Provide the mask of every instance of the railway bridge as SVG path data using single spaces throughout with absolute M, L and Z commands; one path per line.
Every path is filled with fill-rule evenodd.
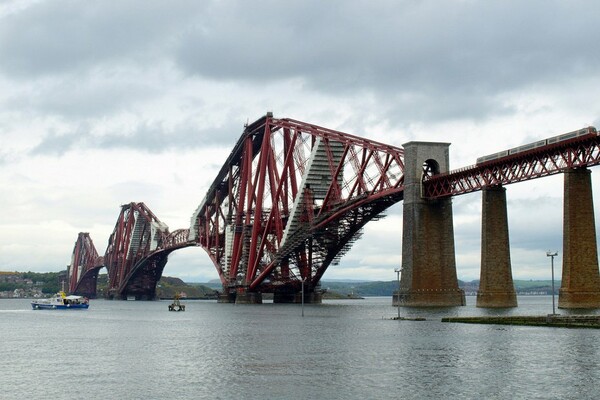
M 142 203 L 124 204 L 104 256 L 100 257 L 87 233 L 79 233 L 69 270 L 69 291 L 94 296 L 98 271 L 104 267 L 108 270 L 110 298 L 152 299 L 170 252 L 189 246 L 200 246 L 206 251 L 218 273 L 223 287 L 219 302 L 261 303 L 263 293 L 273 293 L 275 302 L 301 302 L 321 302 L 319 283 L 327 268 L 336 264 L 360 236 L 366 222 L 384 217 L 386 208 L 403 200 L 402 277 L 400 288 L 393 301 L 405 306 L 464 306 L 464 293 L 459 289 L 456 271 L 451 197 L 483 190 L 483 208 L 481 285 L 476 303 L 482 307 L 516 307 L 508 243 L 505 185 L 558 173 L 565 173 L 565 216 L 563 282 L 559 296 L 559 308 L 600 307 L 600 290 L 589 166 L 598 165 L 600 139 L 592 127 L 478 159 L 478 164 L 456 170 L 449 170 L 449 143 L 410 142 L 398 147 L 287 118 L 279 119 L 268 113 L 263 117 L 247 125 L 191 218 L 190 227 L 172 232 Z

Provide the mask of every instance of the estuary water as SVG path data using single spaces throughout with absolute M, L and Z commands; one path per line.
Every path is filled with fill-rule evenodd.
M 219 304 L 213 301 L 185 301 L 186 312 L 168 312 L 169 301 L 146 302 L 91 300 L 90 310 L 30 310 L 29 300 L 0 300 L 0 399 L 440 399 L 597 399 L 600 380 L 600 330 L 441 323 L 443 316 L 499 314 L 544 315 L 552 311 L 551 296 L 521 296 L 518 309 L 505 310 L 476 309 L 473 297 L 467 297 L 467 307 L 436 309 L 400 308 L 402 316 L 425 317 L 426 321 L 393 321 L 397 313 L 389 297 L 358 300 L 326 300 L 321 305 L 305 305 L 303 318 L 300 305 L 277 304 L 247 305 Z

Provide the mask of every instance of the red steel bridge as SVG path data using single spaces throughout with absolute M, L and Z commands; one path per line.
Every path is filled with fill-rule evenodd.
M 435 174 L 429 169 L 425 170 L 423 196 L 432 199 L 463 194 L 480 190 L 485 187 L 510 184 L 561 173 L 570 169 L 583 168 L 600 164 L 600 138 L 594 127 L 588 127 L 502 152 L 479 158 L 477 164 L 441 174 Z
M 273 293 L 277 302 L 297 302 L 301 289 L 309 301 L 318 301 L 320 280 L 329 266 L 335 265 L 359 237 L 366 223 L 383 217 L 387 208 L 404 199 L 404 150 L 400 148 L 288 118 L 279 119 L 268 114 L 251 124 L 247 125 L 192 217 L 190 227 L 172 232 L 142 203 L 123 204 L 104 256 L 99 256 L 88 233 L 79 233 L 68 274 L 70 292 L 95 296 L 98 272 L 102 267 L 108 270 L 108 297 L 118 299 L 154 299 L 156 286 L 171 252 L 187 246 L 201 246 L 213 262 L 223 286 L 222 302 L 260 302 L 261 293 Z M 600 139 L 590 127 L 586 132 L 566 139 L 496 155 L 475 165 L 446 173 L 438 173 L 435 163 L 423 164 L 423 197 L 433 200 L 476 191 L 488 186 L 498 186 L 598 164 L 600 159 Z
M 180 229 L 170 233 L 167 226 L 152 213 L 144 203 L 131 203 L 122 206 L 113 232 L 110 236 L 107 249 L 103 257 L 99 256 L 88 233 L 80 233 L 74 247 L 71 263 L 68 270 L 69 292 L 76 293 L 90 297 L 96 297 L 97 278 L 100 269 L 104 268 L 108 269 L 108 286 L 107 297 L 111 299 L 125 299 L 133 297 L 137 299 L 154 299 L 156 287 L 171 251 L 196 244 L 188 241 L 189 229 Z

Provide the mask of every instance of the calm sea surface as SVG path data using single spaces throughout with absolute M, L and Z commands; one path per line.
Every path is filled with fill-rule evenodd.
M 305 305 L 303 318 L 300 305 L 267 304 L 257 305 L 218 304 L 211 301 L 186 301 L 186 312 L 167 312 L 168 301 L 146 302 L 92 300 L 89 310 L 68 311 L 30 310 L 29 300 L 0 300 L 0 399 L 439 399 L 598 399 L 600 379 L 600 330 L 440 323 L 442 316 L 500 314 L 504 312 L 476 309 L 473 297 L 467 297 L 467 307 L 440 309 L 400 309 L 402 316 L 423 316 L 427 321 L 396 321 L 397 309 L 391 306 L 391 298 L 370 298 L 363 300 L 326 301 L 320 305 Z M 523 315 L 544 315 L 552 311 L 551 297 L 547 296 L 519 297 L 520 307 L 503 313 Z

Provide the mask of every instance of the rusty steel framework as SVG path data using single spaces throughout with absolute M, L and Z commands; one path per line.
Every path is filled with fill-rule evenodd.
M 328 266 L 337 262 L 359 236 L 364 225 L 369 221 L 381 217 L 383 211 L 403 198 L 403 149 L 291 119 L 276 119 L 269 112 L 266 116 L 247 126 L 192 218 L 189 239 L 197 242 L 207 251 L 217 270 L 224 288 L 229 293 L 255 292 L 298 293 L 303 281 L 308 291 L 314 290 Z
M 103 266 L 103 257 L 99 256 L 97 251 L 88 232 L 79 232 L 72 255 L 71 263 L 68 267 L 67 275 L 68 277 L 68 289 L 69 293 L 74 293 L 90 297 L 95 297 L 96 293 L 97 274 L 99 269 Z
M 104 256 L 104 265 L 108 271 L 108 297 L 124 299 L 132 296 L 138 299 L 152 299 L 155 295 L 156 284 L 160 278 L 169 254 L 173 251 L 180 248 L 195 245 L 187 240 L 190 232 L 186 229 L 182 229 L 169 233 L 168 227 L 157 218 L 144 203 L 132 203 L 121 206 L 121 212 L 116 223 L 114 230 L 109 239 L 108 246 Z
M 270 113 L 246 127 L 191 219 L 190 228 L 172 232 L 142 203 L 123 204 L 104 256 L 99 257 L 88 233 L 79 233 L 68 272 L 70 292 L 95 296 L 98 271 L 105 266 L 108 271 L 108 297 L 123 299 L 133 296 L 137 299 L 154 299 L 157 283 L 171 252 L 183 247 L 200 246 L 207 252 L 217 270 L 226 295 L 271 292 L 284 296 L 298 294 L 302 286 L 314 294 L 326 269 L 337 262 L 360 236 L 365 223 L 382 217 L 384 210 L 404 198 L 404 154 L 403 149 L 291 119 L 277 119 Z M 562 135 L 515 149 L 480 158 L 478 164 L 441 174 L 429 165 L 424 165 L 422 193 L 424 198 L 433 199 L 473 192 L 488 186 L 498 186 L 560 173 L 568 169 L 592 166 L 600 163 L 600 139 L 594 127 L 588 127 L 589 134 Z
M 423 183 L 423 197 L 432 199 L 458 195 L 478 191 L 485 187 L 505 185 L 561 173 L 569 169 L 583 168 L 600 164 L 600 136 L 594 132 L 590 134 L 561 142 L 548 144 L 531 150 L 508 155 L 494 160 L 481 163 L 442 174 L 424 174 Z
M 131 203 L 121 206 L 121 210 L 104 256 L 99 256 L 88 233 L 80 232 L 74 247 L 71 264 L 68 268 L 69 292 L 93 298 L 97 295 L 97 279 L 99 271 L 106 266 L 108 273 L 108 297 L 122 299 L 133 296 L 137 299 L 152 299 L 155 295 L 156 285 L 161 276 L 169 254 L 177 249 L 197 245 L 188 241 L 189 229 L 179 229 L 169 233 L 167 226 L 159 221 L 144 203 Z

